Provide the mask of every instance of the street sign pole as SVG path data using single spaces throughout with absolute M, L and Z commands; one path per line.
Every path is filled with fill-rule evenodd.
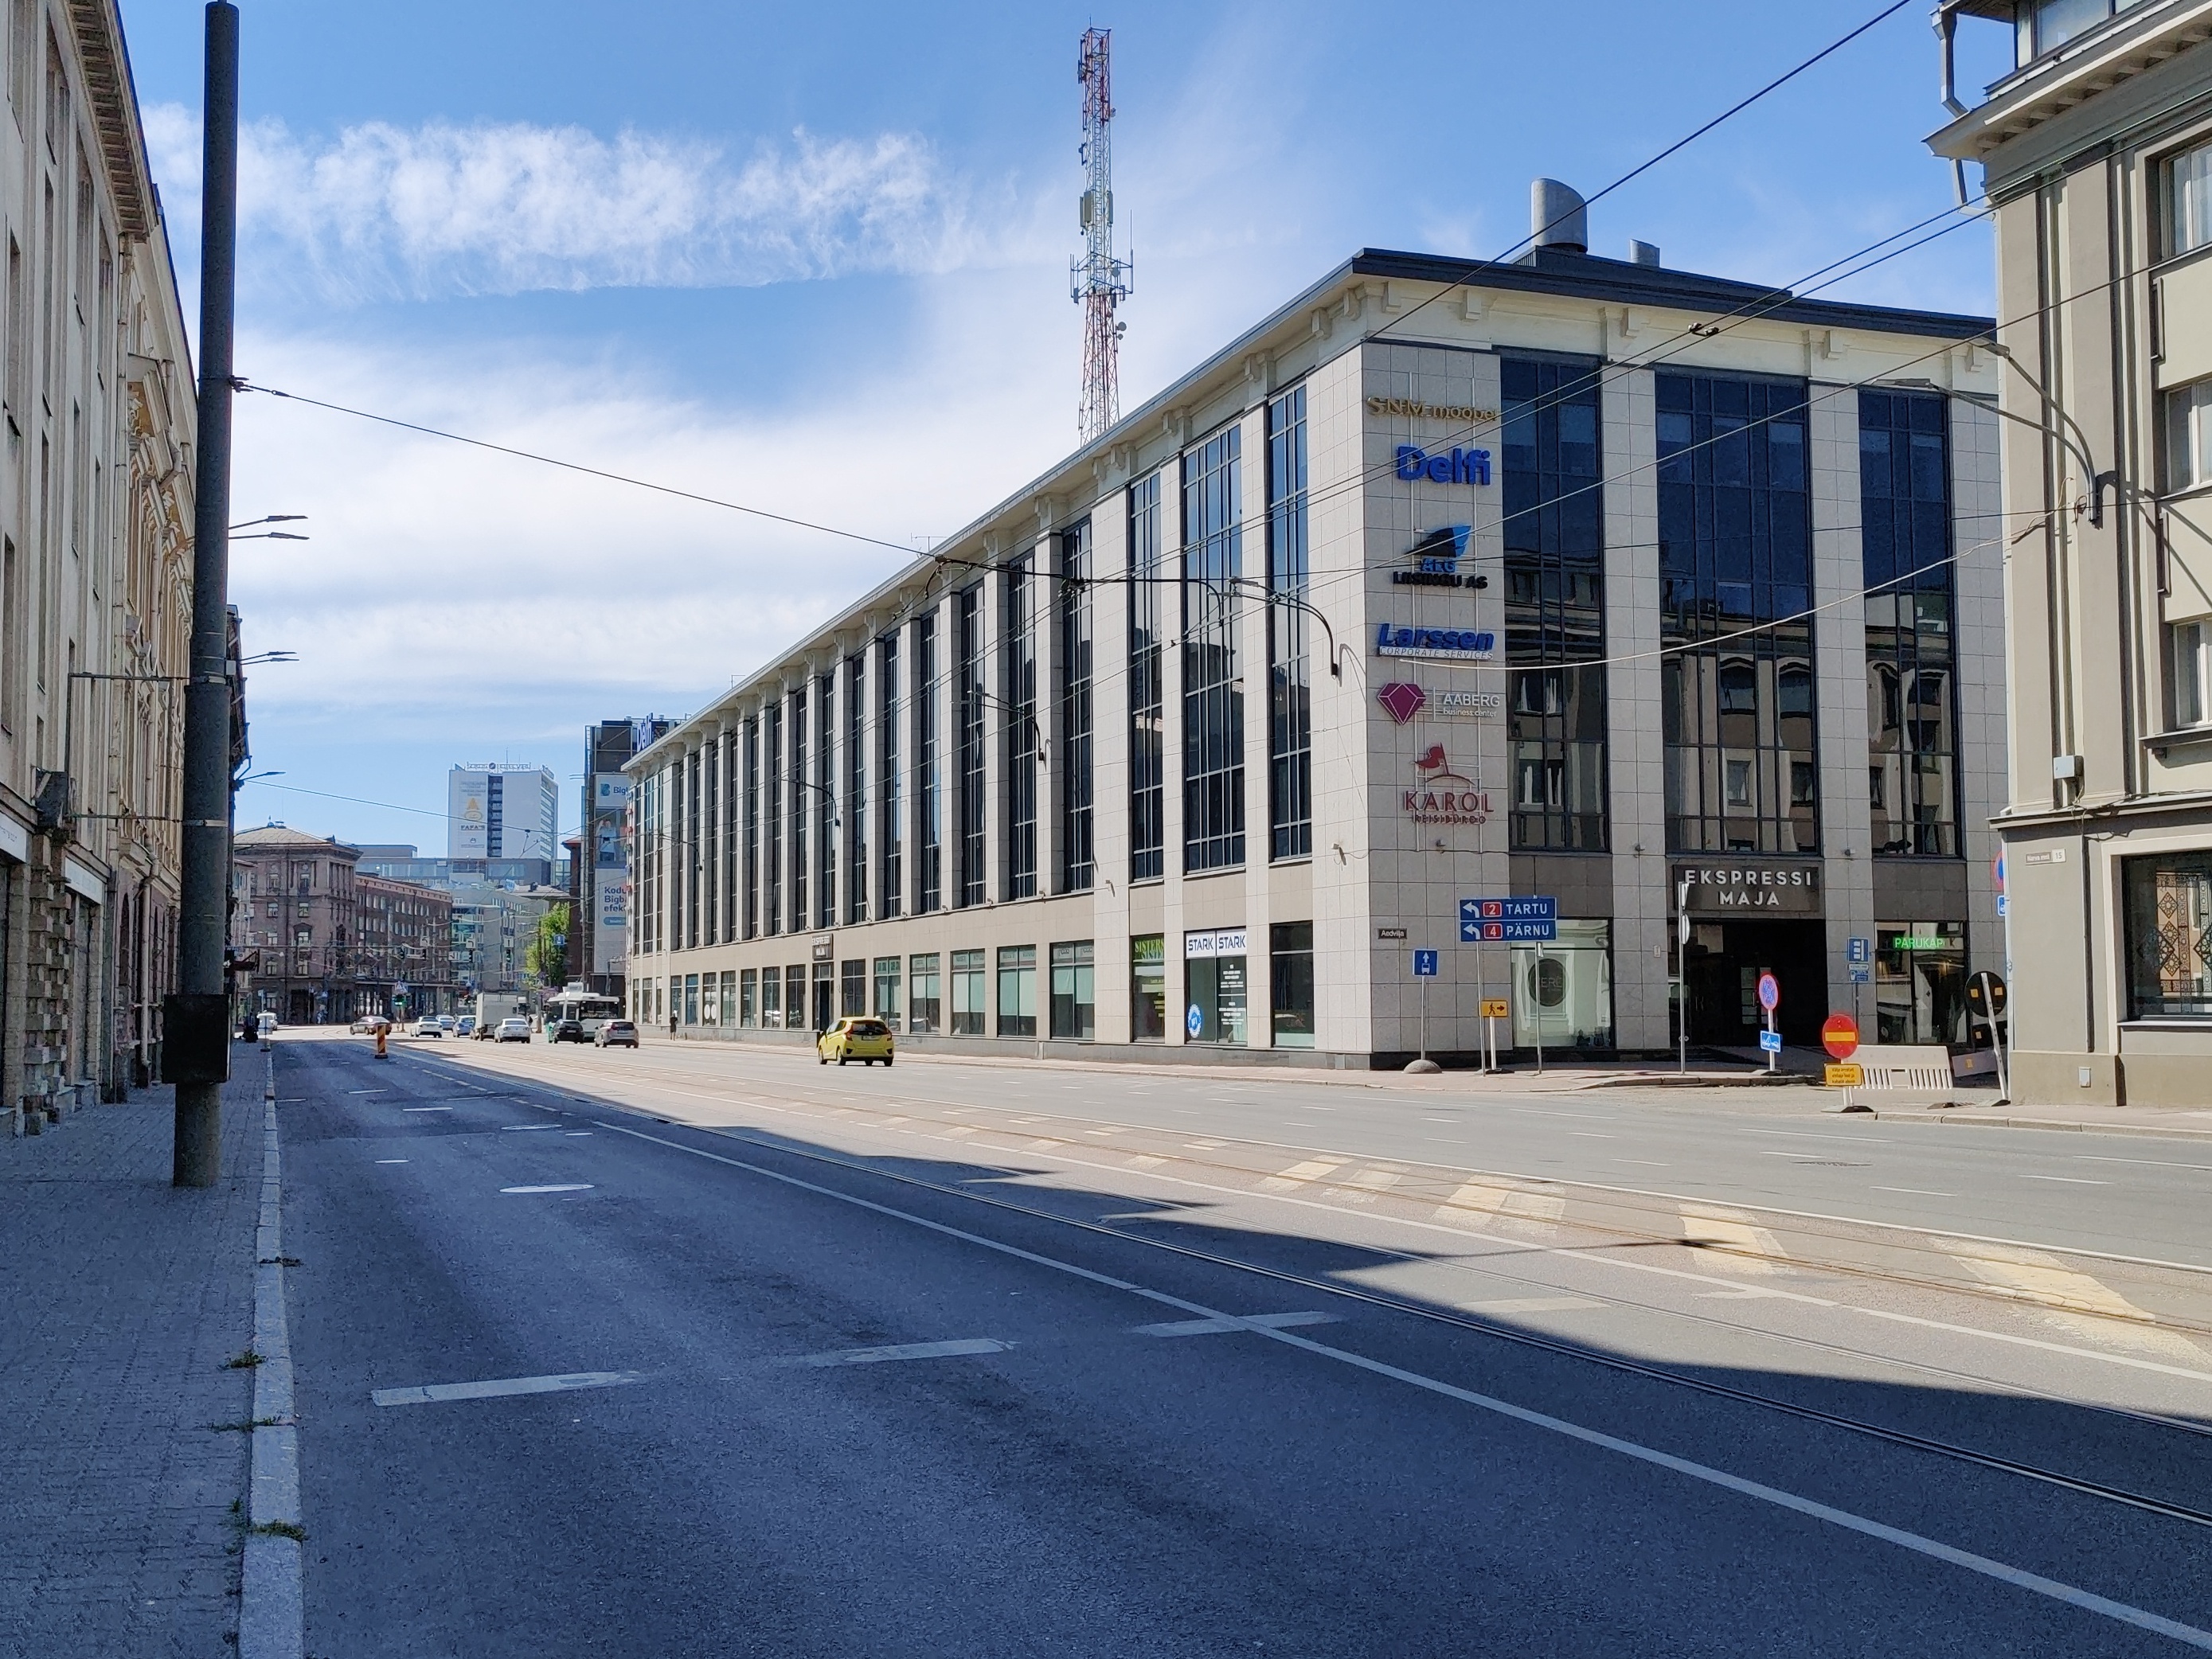
M 1537 1073 L 1540 1078 L 1544 1070 L 1544 1046 L 1541 1025 L 1543 1016 L 1543 1004 L 1540 991 L 1543 982 L 1541 969 L 1544 959 L 1542 942 L 1539 940 L 1535 947 L 1537 965 L 1534 978 L 1534 989 L 1530 999 L 1532 1005 L 1532 1029 L 1534 1037 Z
M 1676 1020 L 1678 1030 L 1678 1072 L 1686 1075 L 1686 1032 L 1688 1012 L 1686 981 L 1686 947 L 1692 933 L 1687 908 L 1690 884 L 1685 880 L 1677 884 L 1676 999 Z

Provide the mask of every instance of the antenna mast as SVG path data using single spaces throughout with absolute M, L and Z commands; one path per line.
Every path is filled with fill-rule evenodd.
M 1092 28 L 1082 34 L 1077 76 L 1082 87 L 1084 139 L 1079 153 L 1085 166 L 1086 187 L 1080 199 L 1079 219 L 1085 235 L 1085 254 L 1071 261 L 1072 298 L 1085 309 L 1084 372 L 1079 422 L 1081 441 L 1087 443 L 1103 434 L 1118 419 L 1118 343 L 1127 325 L 1115 320 L 1116 306 L 1131 293 L 1132 263 L 1116 259 L 1113 249 L 1113 208 L 1110 179 L 1109 125 L 1113 113 L 1110 98 L 1109 56 L 1110 31 Z

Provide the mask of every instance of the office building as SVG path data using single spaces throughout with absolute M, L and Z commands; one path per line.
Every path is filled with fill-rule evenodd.
M 1640 243 L 1626 260 L 1593 255 L 1573 192 L 1538 181 L 1540 246 L 1515 264 L 1365 250 L 635 756 L 629 1000 L 639 1018 L 713 1033 L 795 1042 L 839 1012 L 880 1012 L 915 1043 L 1121 1055 L 1227 1055 L 1359 1067 L 1480 1052 L 1490 1001 L 1501 1048 L 1605 1054 L 1668 1049 L 1682 1016 L 1695 1044 L 1753 1045 L 1761 972 L 1777 976 L 1782 1034 L 1808 1046 L 1831 1009 L 1859 1009 L 1869 1035 L 1898 1045 L 1966 1046 L 1965 975 L 1999 955 L 1986 819 L 2002 799 L 2001 536 L 1989 320 L 1808 299 L 1666 267 Z M 1548 899 L 1549 920 L 1476 916 L 1462 943 L 1462 900 Z
M 587 989 L 604 995 L 623 997 L 628 910 L 631 887 L 627 829 L 630 786 L 623 769 L 631 756 L 665 734 L 674 722 L 652 715 L 604 721 L 586 729 L 583 807 L 576 864 L 570 884 L 575 898 L 570 937 L 570 976 Z
M 550 769 L 487 763 L 454 767 L 448 775 L 448 860 L 460 872 L 480 875 L 490 860 L 531 860 L 535 869 L 532 880 L 541 884 L 550 881 L 558 852 L 558 788 Z
M 2010 942 L 2014 1094 L 2030 1101 L 2204 1104 L 2212 1096 L 2212 9 L 2198 0 L 1945 1 L 1938 15 L 1954 120 L 1930 140 L 1938 154 L 1978 167 L 1996 216 L 2003 422 L 2011 786 L 2000 814 Z M 1969 110 L 1954 86 L 1952 46 L 1974 18 L 2012 29 L 2016 64 Z

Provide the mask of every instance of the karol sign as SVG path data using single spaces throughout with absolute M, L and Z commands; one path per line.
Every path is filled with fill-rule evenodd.
M 1486 823 L 1491 812 L 1490 796 L 1471 781 L 1453 771 L 1443 744 L 1431 744 L 1414 763 L 1417 784 L 1401 791 L 1401 811 L 1411 823 L 1425 826 L 1478 826 Z

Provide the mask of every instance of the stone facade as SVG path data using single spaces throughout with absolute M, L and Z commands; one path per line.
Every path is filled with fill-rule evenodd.
M 365 1010 L 361 1005 L 363 962 L 358 932 L 357 848 L 273 823 L 235 835 L 233 861 L 244 871 L 244 890 L 232 919 L 231 947 L 259 958 L 251 990 L 258 1012 L 274 1013 L 283 1024 L 346 1023 Z

